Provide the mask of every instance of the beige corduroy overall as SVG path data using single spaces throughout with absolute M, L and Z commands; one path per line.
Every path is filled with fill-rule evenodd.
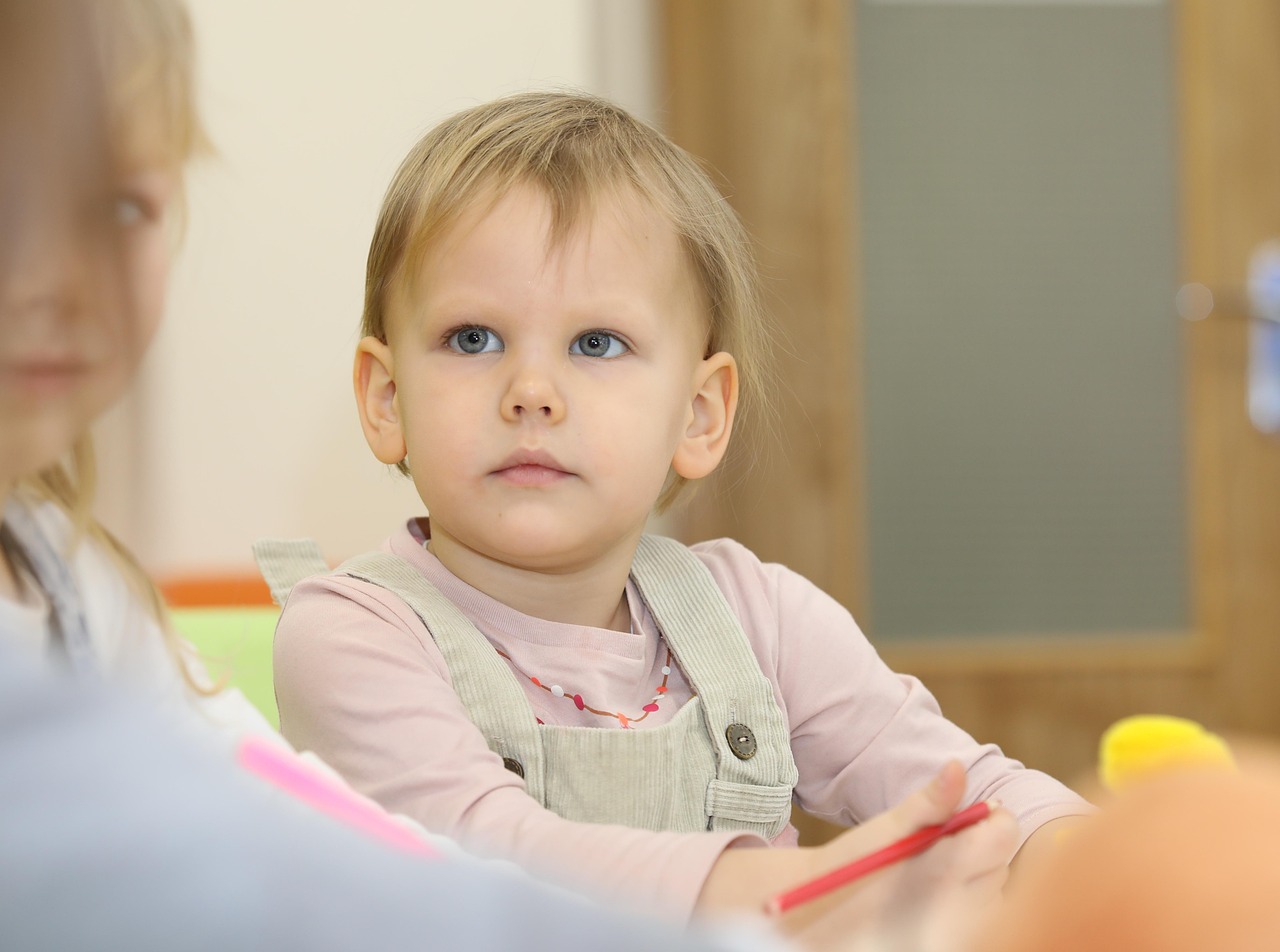
M 739 623 L 704 564 L 683 545 L 669 538 L 645 535 L 638 546 L 630 573 L 695 694 L 668 723 L 654 728 L 629 730 L 538 724 L 516 675 L 472 622 L 409 563 L 395 555 L 377 551 L 354 557 L 333 571 L 377 584 L 401 598 L 422 619 L 445 658 L 454 688 L 491 749 L 524 780 L 529 795 L 555 813 L 572 820 L 668 831 L 739 830 L 773 838 L 787 826 L 797 773 L 783 716 Z M 313 542 L 268 540 L 254 545 L 255 555 L 277 601 L 281 604 L 296 580 L 328 570 Z

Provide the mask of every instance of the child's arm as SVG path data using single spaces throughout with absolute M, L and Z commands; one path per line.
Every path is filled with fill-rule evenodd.
M 452 835 L 474 852 L 507 857 L 538 873 L 635 908 L 683 918 L 692 913 L 759 912 L 767 897 L 867 852 L 948 813 L 963 783 L 953 775 L 944 797 L 919 795 L 880 819 L 815 850 L 731 849 L 733 845 L 764 844 L 758 838 L 728 833 L 664 833 L 568 821 L 540 807 L 491 752 L 457 700 L 438 661 L 418 639 L 431 637 L 361 582 L 329 579 L 302 584 L 291 598 L 277 634 L 277 690 L 285 732 L 295 743 L 315 750 L 386 807 L 413 817 L 434 831 Z M 810 929 L 855 929 L 890 900 L 876 883 L 894 879 L 885 875 L 786 918 L 781 927 L 794 934 Z M 908 863 L 929 871 L 965 869 L 962 886 L 1007 860 L 998 822 L 973 840 L 978 847 L 959 856 L 944 850 Z M 914 913 L 932 908 L 932 899 L 913 890 L 908 903 Z M 998 843 L 994 862 L 988 840 L 993 829 Z M 1006 820 L 1003 839 L 1011 838 Z
M 796 799 L 808 812 L 842 825 L 852 825 L 890 809 L 926 781 L 948 760 L 958 760 L 966 768 L 968 784 L 962 805 L 995 797 L 1018 819 L 1022 838 L 1057 818 L 1089 812 L 1089 805 L 1064 785 L 1005 756 L 995 745 L 981 744 L 944 717 L 931 693 L 917 679 L 896 673 L 886 666 L 846 610 L 802 576 L 778 565 L 761 563 L 749 550 L 729 540 L 697 545 L 693 550 L 709 568 L 739 619 L 789 721 L 793 753 L 800 773 Z
M 938 775 L 895 807 L 818 848 L 763 852 L 743 850 L 726 852 L 712 870 L 699 897 L 699 908 L 714 909 L 756 904 L 754 899 L 744 902 L 743 896 L 758 897 L 760 906 L 777 894 L 777 881 L 781 876 L 788 887 L 819 876 L 928 826 L 945 822 L 959 807 L 966 787 L 963 767 L 953 761 L 945 765 Z M 987 821 L 980 823 L 980 835 L 967 838 L 961 856 L 947 855 L 944 866 L 962 880 L 1002 881 L 1017 838 L 1017 825 L 1010 814 L 996 807 Z M 917 858 L 922 865 L 931 865 L 944 851 L 931 849 Z M 785 867 L 769 862 L 770 855 L 787 854 L 789 864 Z M 849 886 L 846 895 L 854 893 L 857 887 Z
M 1082 815 L 1072 815 L 1053 819 L 1038 827 L 1023 840 L 1011 864 L 1016 877 L 1019 881 L 1027 870 L 1044 863 L 1055 851 L 1063 836 L 1069 835 L 1070 830 L 1081 822 Z
M 758 836 L 733 833 L 678 834 L 568 821 L 541 807 L 487 745 L 450 686 L 444 662 L 426 629 L 404 604 L 371 585 L 351 579 L 328 577 L 299 584 L 289 599 L 276 633 L 275 676 L 283 733 L 297 748 L 313 750 L 359 789 L 393 812 L 410 816 L 431 831 L 453 837 L 473 853 L 511 859 L 536 873 L 631 906 L 681 918 L 689 916 L 708 872 L 729 846 L 766 845 Z
M 787 935 L 819 949 L 856 934 L 864 942 L 858 948 L 944 949 L 953 951 L 975 947 L 971 941 L 998 904 L 1017 836 L 1017 825 L 1011 815 L 997 807 L 986 820 L 934 844 L 920 854 L 887 867 L 786 912 L 773 920 Z M 929 783 L 894 808 L 819 848 L 781 851 L 728 851 L 713 869 L 700 898 L 699 909 L 712 912 L 776 898 L 782 861 L 795 868 L 787 888 L 809 881 L 951 816 L 965 791 L 964 771 L 957 762 L 951 762 Z

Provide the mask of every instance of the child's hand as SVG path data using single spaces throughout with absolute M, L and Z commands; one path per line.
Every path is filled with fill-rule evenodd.
M 1017 822 L 1004 810 L 996 810 L 988 819 L 939 842 L 917 856 L 887 868 L 773 920 L 778 929 L 808 949 L 901 949 L 913 952 L 950 952 L 967 949 L 972 935 L 1000 893 L 1017 840 Z M 922 827 L 945 821 L 956 809 L 964 792 L 964 768 L 952 762 L 928 785 L 891 810 L 819 847 L 795 850 L 730 850 L 724 854 L 709 878 L 700 898 L 700 910 L 732 907 L 757 910 L 775 894 L 874 851 Z
M 972 939 L 998 901 L 1017 845 L 1018 825 L 1008 812 L 996 808 L 987 820 L 938 842 L 919 855 L 892 866 L 782 917 L 780 926 L 804 947 L 814 949 L 874 949 L 878 952 L 959 952 L 972 948 Z M 955 762 L 947 764 L 934 780 L 885 813 L 812 851 L 816 876 L 851 861 L 926 826 L 945 821 L 958 807 L 965 788 L 965 770 Z

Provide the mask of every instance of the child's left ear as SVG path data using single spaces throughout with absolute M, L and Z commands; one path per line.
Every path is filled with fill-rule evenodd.
M 739 381 L 736 360 L 727 352 L 718 352 L 703 360 L 697 370 L 694 383 L 695 387 L 686 431 L 675 452 L 672 467 L 678 475 L 690 480 L 701 479 L 715 470 L 727 451 L 738 400 Z

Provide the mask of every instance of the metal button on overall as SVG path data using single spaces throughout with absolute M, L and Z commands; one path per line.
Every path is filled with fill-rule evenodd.
M 519 777 L 524 778 L 524 769 L 519 761 L 510 757 L 503 757 L 503 767 L 515 774 Z
M 741 724 L 732 724 L 726 729 L 725 734 L 732 752 L 737 758 L 745 761 L 754 756 L 757 750 L 757 743 L 751 728 Z

